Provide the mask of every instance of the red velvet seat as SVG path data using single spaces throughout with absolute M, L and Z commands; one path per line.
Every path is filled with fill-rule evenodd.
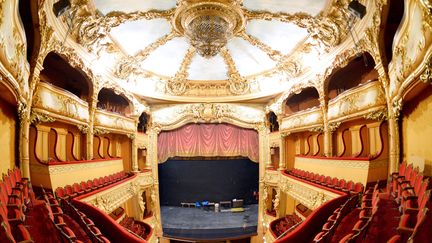
M 68 195 L 63 187 L 57 187 L 55 190 L 55 194 L 57 198 L 62 199 L 68 200 L 70 196 Z
M 109 239 L 102 235 L 98 237 L 97 240 L 98 242 L 103 243 L 109 243 L 112 241 L 107 240 Z
M 10 224 L 9 225 L 9 221 L 2 211 L 0 211 L 0 242 L 20 242 L 22 243 L 33 242 L 31 238 L 30 234 L 23 224 L 22 223 L 18 223 L 12 228 Z
M 70 199 L 71 198 L 72 198 L 78 195 L 76 192 L 75 193 L 71 185 L 66 185 L 64 188 L 66 195 L 68 195 Z
M 336 188 L 339 182 L 339 179 L 335 177 L 333 177 L 330 184 L 326 186 L 333 188 Z
M 339 190 L 341 190 L 345 189 L 346 184 L 346 180 L 344 179 L 340 179 L 336 187 L 335 188 Z
M 81 189 L 85 192 L 83 193 L 87 193 L 91 192 L 92 189 L 90 189 L 92 188 L 87 185 L 89 184 L 83 181 L 81 181 L 80 183 Z

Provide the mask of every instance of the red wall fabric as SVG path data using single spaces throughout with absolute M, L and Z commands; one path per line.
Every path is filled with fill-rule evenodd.
M 189 124 L 172 131 L 165 131 L 160 133 L 158 139 L 158 163 L 165 162 L 168 158 L 176 156 L 186 157 L 201 156 L 207 157 L 212 156 L 244 156 L 255 162 L 259 160 L 259 152 L 258 134 L 255 130 L 242 128 L 227 124 Z

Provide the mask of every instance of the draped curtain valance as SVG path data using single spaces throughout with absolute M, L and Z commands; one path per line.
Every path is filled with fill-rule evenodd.
M 258 133 L 254 130 L 241 128 L 233 125 L 225 124 L 189 124 L 172 131 L 165 131 L 160 133 L 158 137 L 158 163 L 165 162 L 168 158 L 176 156 L 187 157 L 202 156 L 206 157 L 221 156 L 244 156 L 255 162 L 259 161 L 259 152 Z

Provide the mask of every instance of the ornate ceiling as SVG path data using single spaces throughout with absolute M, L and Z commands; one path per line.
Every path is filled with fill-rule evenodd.
M 338 45 L 344 37 L 345 8 L 348 1 L 314 0 L 289 1 L 267 0 L 166 0 L 162 1 L 110 0 L 75 0 L 72 7 L 75 12 L 75 28 L 72 35 L 80 45 L 98 56 L 94 63 L 95 67 L 111 73 L 110 77 L 120 80 L 120 85 L 140 96 L 157 99 L 176 100 L 184 98 L 188 101 L 211 96 L 221 101 L 255 99 L 265 97 L 272 97 L 286 90 L 288 81 L 299 79 L 314 68 L 319 55 Z

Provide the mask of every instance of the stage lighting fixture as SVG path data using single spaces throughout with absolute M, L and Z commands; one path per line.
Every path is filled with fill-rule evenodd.
M 69 0 L 59 0 L 59 1 L 53 4 L 53 11 L 56 17 L 58 17 L 71 8 L 71 5 Z
M 365 16 L 366 12 L 366 7 L 363 5 L 357 0 L 353 0 L 348 6 L 349 11 L 355 16 L 361 19 Z

